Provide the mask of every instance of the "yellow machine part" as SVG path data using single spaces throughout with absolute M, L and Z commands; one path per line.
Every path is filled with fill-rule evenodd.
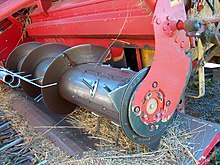
M 151 66 L 152 64 L 155 50 L 151 49 L 141 49 L 141 56 L 142 66 L 145 67 Z

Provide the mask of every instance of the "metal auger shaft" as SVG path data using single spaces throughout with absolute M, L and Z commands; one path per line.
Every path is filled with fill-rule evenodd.
M 59 92 L 62 97 L 67 100 L 73 103 L 87 108 L 95 113 L 108 119 L 118 124 L 119 124 L 119 113 L 114 106 L 108 96 L 109 91 L 105 89 L 107 86 L 109 90 L 114 90 L 128 83 L 131 77 L 136 73 L 130 70 L 123 70 L 104 65 L 102 66 L 94 64 L 83 64 L 68 70 L 63 76 L 59 84 Z M 90 85 L 90 88 L 87 86 Z

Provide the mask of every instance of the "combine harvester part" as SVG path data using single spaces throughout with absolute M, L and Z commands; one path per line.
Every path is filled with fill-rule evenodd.
M 61 2 L 55 2 L 40 0 L 26 0 L 22 2 L 17 2 L 17 6 L 13 4 L 10 11 L 0 11 L 0 21 L 16 10 L 36 3 L 39 7 L 30 15 L 32 21 L 25 29 L 28 35 L 35 42 L 28 42 L 21 44 L 12 51 L 8 57 L 5 66 L 0 68 L 0 77 L 2 81 L 13 87 L 21 86 L 23 90 L 37 102 L 43 101 L 50 110 L 59 114 L 67 114 L 73 111 L 77 105 L 87 108 L 97 115 L 104 117 L 121 126 L 123 131 L 129 139 L 138 144 L 143 144 L 152 150 L 157 150 L 163 134 L 172 121 L 177 117 L 186 122 L 181 128 L 192 134 L 193 143 L 197 143 L 203 139 L 203 144 L 195 145 L 193 150 L 189 150 L 201 165 L 210 151 L 219 142 L 220 132 L 220 125 L 200 120 L 178 112 L 179 107 L 182 102 L 192 69 L 192 61 L 197 59 L 203 61 L 202 43 L 199 38 L 198 45 L 199 55 L 193 59 L 189 51 L 191 46 L 196 44 L 192 41 L 197 37 L 202 38 L 207 29 L 205 23 L 195 20 L 187 20 L 185 6 L 190 8 L 192 1 L 172 0 L 153 0 L 145 1 L 133 0 L 129 1 L 125 0 L 96 0 L 76 1 L 65 0 Z M 200 79 L 200 96 L 204 95 L 204 69 L 202 65 L 199 69 Z M 216 32 L 209 35 L 217 46 L 219 36 Z M 125 67 L 113 67 L 116 62 Z M 7 0 L 4 5 L 11 4 L 12 0 Z M 149 61 L 141 61 L 145 56 Z M 217 24 L 220 20 L 213 20 Z M 131 55 L 135 51 L 135 58 Z M 113 65 L 108 59 L 113 60 Z M 216 26 L 217 31 L 220 25 Z M 134 65 L 136 59 L 137 66 Z M 108 61 L 112 65 L 107 65 Z M 147 67 L 142 68 L 142 64 Z
M 37 161 L 36 160 L 35 156 L 31 154 L 30 150 L 25 146 L 25 142 L 23 138 L 19 136 L 19 134 L 13 129 L 12 128 L 11 123 L 10 121 L 6 121 L 3 119 L 2 118 L 2 114 L 0 114 L 0 142 L 1 140 L 0 146 L 0 150 L 1 156 L 0 164 L 5 164 L 6 162 L 4 162 L 5 158 L 5 157 L 2 156 L 7 152 L 7 159 L 8 163 L 20 164 L 32 164 Z

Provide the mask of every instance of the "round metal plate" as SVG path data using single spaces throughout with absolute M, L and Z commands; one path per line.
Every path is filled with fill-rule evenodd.
M 20 45 L 13 50 L 8 57 L 6 63 L 6 68 L 10 70 L 13 70 L 13 72 L 21 71 L 19 70 L 18 69 L 18 64 L 20 60 L 26 56 L 33 50 L 39 46 L 43 44 L 36 42 L 27 42 L 29 43 L 25 43 Z
M 56 56 L 60 55 L 64 51 L 69 48 L 67 45 L 60 44 L 56 43 L 48 43 L 50 44 L 45 44 L 38 47 L 29 53 L 27 57 L 25 58 L 21 67 L 21 71 L 25 71 L 25 75 L 27 75 L 31 74 L 33 76 L 27 77 L 30 79 L 36 78 L 34 76 L 33 78 L 34 71 L 38 64 L 42 61 L 46 59 L 58 57 Z M 41 92 L 41 90 L 37 87 L 31 84 L 24 81 L 21 81 L 21 85 L 23 89 L 29 96 L 33 97 L 37 97 Z
M 144 68 L 133 76 L 133 77 L 130 81 L 126 90 L 124 94 L 120 111 L 120 120 L 123 130 L 130 140 L 131 140 L 136 143 L 140 144 L 144 144 L 150 148 L 151 150 L 155 150 L 158 147 L 161 137 L 162 134 L 169 123 L 170 122 L 166 122 L 163 127 L 161 125 L 161 129 L 153 134 L 152 132 L 149 132 L 148 125 L 144 124 L 140 119 L 139 117 L 130 115 L 132 100 L 132 96 L 137 88 L 145 77 L 148 72 L 149 68 Z M 143 136 L 141 135 L 143 134 L 138 134 L 139 132 L 143 132 L 144 134 L 145 130 L 148 133 Z M 135 124 L 135 128 L 134 126 L 133 124 Z M 168 120 L 171 121 L 171 120 L 172 119 Z
M 66 50 L 63 54 L 68 57 L 74 65 L 78 65 L 88 63 L 103 63 L 107 56 L 110 52 L 110 50 L 104 47 L 90 44 L 82 44 L 84 45 L 80 45 L 72 47 L 71 48 Z
M 59 94 L 59 83 L 61 79 L 65 72 L 69 69 L 71 69 L 68 59 L 61 55 L 56 58 L 52 62 L 49 66 L 44 76 L 43 82 L 42 85 L 45 85 L 53 83 L 58 83 L 58 85 L 42 89 L 42 94 L 45 105 L 51 110 L 57 113 L 62 114 L 66 114 L 71 112 L 75 109 L 76 105 L 62 98 Z
M 103 63 L 103 62 L 108 54 L 109 54 L 109 50 L 103 47 L 95 45 L 89 44 L 82 44 L 84 45 L 80 45 L 72 47 L 66 50 L 62 53 L 62 56 L 57 57 L 49 66 L 44 76 L 43 82 L 42 85 L 45 85 L 57 82 L 58 84 L 57 86 L 55 86 L 43 89 L 42 90 L 42 95 L 46 106 L 53 111 L 60 114 L 66 114 L 71 112 L 75 109 L 76 105 L 67 101 L 61 97 L 60 96 L 59 94 L 59 83 L 61 79 L 65 72 L 73 66 L 88 63 Z
M 32 50 L 33 52 L 33 50 L 43 44 L 39 43 L 40 42 L 29 42 L 20 45 L 13 50 L 8 57 L 6 63 L 6 68 L 14 72 L 14 73 L 19 72 L 20 72 L 20 66 L 22 65 L 23 61 Z M 13 86 L 17 86 L 21 83 L 20 82 L 18 79 L 19 78 L 15 78 L 11 85 Z

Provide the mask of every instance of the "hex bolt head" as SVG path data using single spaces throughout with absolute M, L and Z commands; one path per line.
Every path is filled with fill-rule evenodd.
M 145 120 L 148 120 L 148 117 L 145 113 L 143 116 Z
M 156 24 L 160 25 L 161 23 L 161 19 L 159 18 L 156 19 Z
M 134 109 L 135 114 L 136 113 L 139 113 L 140 111 L 140 107 L 138 106 L 137 105 Z
M 152 86 L 153 88 L 157 88 L 158 84 L 156 81 L 154 82 L 153 82 Z
M 166 103 L 166 106 L 170 106 L 171 104 L 171 103 L 169 99 Z
M 149 128 L 150 128 L 151 131 L 154 131 L 156 128 L 157 127 L 153 124 L 151 124 Z

